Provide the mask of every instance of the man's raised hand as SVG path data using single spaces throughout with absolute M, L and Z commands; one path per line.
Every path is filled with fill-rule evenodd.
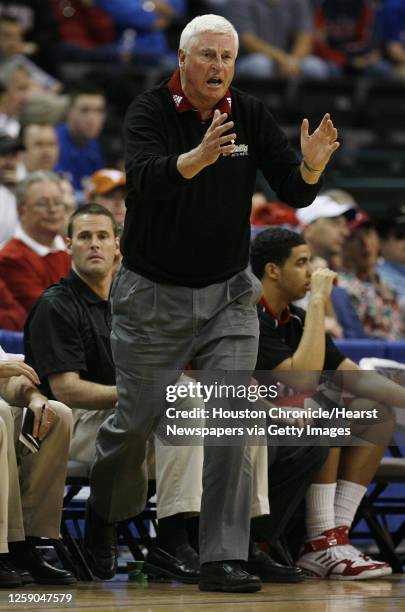
M 309 123 L 307 118 L 303 120 L 301 128 L 301 149 L 304 165 L 308 171 L 313 172 L 322 173 L 328 162 L 332 154 L 339 148 L 340 144 L 337 140 L 337 131 L 328 113 L 324 115 L 320 124 L 310 136 L 309 131 Z
M 224 134 L 235 126 L 233 121 L 225 122 L 228 117 L 227 113 L 221 113 L 217 108 L 214 113 L 213 119 L 211 124 L 208 128 L 201 143 L 197 148 L 197 152 L 203 165 L 207 166 L 216 162 L 220 155 L 228 156 L 234 152 L 236 146 L 234 142 L 236 138 L 236 133 Z
M 310 298 L 320 298 L 325 302 L 329 299 L 332 289 L 333 285 L 337 283 L 337 273 L 327 268 L 318 268 L 312 273 L 311 278 L 311 285 Z

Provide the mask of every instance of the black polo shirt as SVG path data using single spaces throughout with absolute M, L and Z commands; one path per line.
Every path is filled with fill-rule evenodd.
M 226 157 L 222 157 L 190 179 L 185 179 L 177 169 L 177 160 L 180 155 L 193 149 L 200 144 L 211 122 L 201 123 L 200 115 L 192 110 L 177 113 L 177 104 L 185 103 L 181 96 L 172 96 L 166 82 L 137 96 L 128 109 L 125 122 L 127 194 L 125 224 L 121 245 L 125 267 L 156 282 L 191 287 L 202 287 L 225 281 L 245 268 L 249 260 L 251 200 L 259 168 L 281 201 L 297 208 L 309 205 L 315 198 L 321 186 L 321 182 L 311 185 L 303 181 L 300 170 L 300 161 L 264 102 L 234 88 L 230 90 L 232 119 L 235 125 L 237 151 Z
M 48 397 L 53 398 L 47 379 L 49 375 L 63 372 L 78 371 L 82 379 L 105 385 L 115 385 L 115 369 L 110 346 L 110 328 L 108 314 L 108 302 L 93 292 L 90 287 L 72 270 L 68 277 L 62 279 L 60 283 L 53 285 L 44 292 L 34 305 L 25 324 L 24 339 L 26 361 L 36 370 L 41 380 L 41 389 Z
M 257 308 L 259 317 L 260 328 L 259 345 L 256 370 L 272 370 L 285 360 L 293 356 L 298 347 L 302 337 L 305 323 L 305 311 L 302 309 L 291 304 L 281 315 L 282 316 L 278 319 L 269 311 L 263 303 L 259 303 Z M 344 354 L 340 352 L 330 337 L 326 333 L 325 361 L 322 369 L 330 371 L 336 370 L 342 361 L 346 358 Z

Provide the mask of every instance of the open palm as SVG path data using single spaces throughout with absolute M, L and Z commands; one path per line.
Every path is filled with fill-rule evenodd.
M 340 144 L 337 140 L 337 130 L 334 126 L 329 114 L 325 114 L 320 124 L 310 136 L 309 131 L 309 123 L 307 118 L 303 120 L 301 128 L 301 149 L 302 155 L 306 163 L 309 168 L 318 171 L 323 171 L 333 153 L 339 148 Z

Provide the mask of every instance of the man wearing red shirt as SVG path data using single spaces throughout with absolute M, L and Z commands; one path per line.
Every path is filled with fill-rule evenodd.
M 58 177 L 52 173 L 40 171 L 29 174 L 16 190 L 19 220 L 20 224 L 13 237 L 3 248 L 0 252 L 0 276 L 7 286 L 10 292 L 27 314 L 35 301 L 46 288 L 67 274 L 70 268 L 70 257 L 66 251 L 66 247 L 63 239 L 60 234 L 64 223 L 64 206 Z

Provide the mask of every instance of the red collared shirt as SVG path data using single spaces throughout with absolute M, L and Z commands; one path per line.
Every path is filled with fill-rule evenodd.
M 272 316 L 275 321 L 276 327 L 280 325 L 284 325 L 290 320 L 291 314 L 290 310 L 288 306 L 282 311 L 279 318 L 272 312 L 270 307 L 268 303 L 264 297 L 262 297 L 259 302 L 262 307 Z
M 201 119 L 201 115 L 198 110 L 193 107 L 191 103 L 185 95 L 181 85 L 180 75 L 180 71 L 178 68 L 173 74 L 168 84 L 168 88 L 178 113 L 181 113 L 189 111 L 193 111 L 198 112 Z M 221 111 L 221 113 L 226 113 L 230 116 L 232 109 L 232 100 L 230 91 L 228 89 L 224 97 L 218 102 L 213 111 L 217 109 Z

